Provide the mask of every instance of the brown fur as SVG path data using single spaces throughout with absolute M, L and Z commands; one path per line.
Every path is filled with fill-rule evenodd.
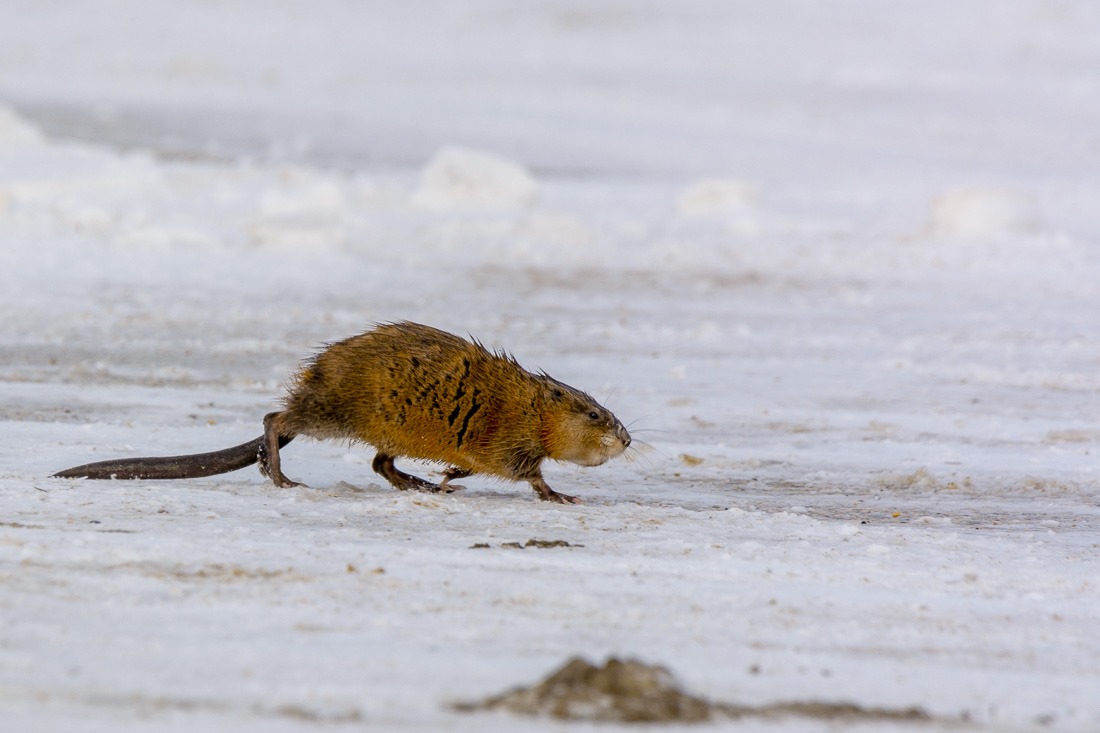
M 596 466 L 622 453 L 632 440 L 622 424 L 593 398 L 544 374 L 529 373 L 507 354 L 490 352 L 481 345 L 428 326 L 406 322 L 385 325 L 334 344 L 303 365 L 290 383 L 283 410 L 265 416 L 263 441 L 240 445 L 250 447 L 263 472 L 279 486 L 297 486 L 281 472 L 279 447 L 298 435 L 369 443 L 378 450 L 372 467 L 399 489 L 454 490 L 451 480 L 475 474 L 485 474 L 515 481 L 528 481 L 542 499 L 570 503 L 579 500 L 553 491 L 542 478 L 540 466 L 546 458 Z M 161 462 L 179 459 L 132 459 L 72 468 L 57 475 L 98 477 L 135 477 L 153 461 Z M 407 457 L 443 463 L 449 467 L 438 485 L 397 470 L 394 457 Z M 115 471 L 109 476 L 86 470 L 109 463 Z M 236 469 L 245 457 L 236 456 L 232 464 Z

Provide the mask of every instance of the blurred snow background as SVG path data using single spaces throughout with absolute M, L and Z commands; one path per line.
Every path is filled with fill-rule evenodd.
M 980 728 L 1094 730 L 1100 723 L 1099 591 L 1100 308 L 1100 7 L 1086 1 L 766 2 L 254 2 L 8 2 L 0 7 L 0 707 L 13 730 L 394 728 L 552 729 L 550 724 L 449 713 L 444 704 L 535 680 L 572 654 L 627 654 L 666 664 L 696 693 L 751 703 L 788 699 L 841 699 L 968 716 Z M 473 335 L 606 400 L 652 449 L 634 463 L 548 468 L 551 485 L 589 500 L 584 508 L 542 506 L 526 487 L 473 480 L 451 497 L 396 494 L 369 473 L 369 448 L 298 442 L 286 450 L 286 472 L 312 489 L 276 490 L 251 471 L 189 482 L 104 484 L 47 479 L 52 470 L 98 458 L 217 449 L 255 436 L 294 364 L 320 344 L 402 317 Z M 508 551 L 501 542 L 564 538 L 582 549 Z

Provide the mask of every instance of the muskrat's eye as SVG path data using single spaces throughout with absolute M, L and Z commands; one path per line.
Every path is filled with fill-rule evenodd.
M 597 411 L 593 410 L 588 412 L 588 417 L 592 420 L 598 420 L 599 418 L 599 414 Z

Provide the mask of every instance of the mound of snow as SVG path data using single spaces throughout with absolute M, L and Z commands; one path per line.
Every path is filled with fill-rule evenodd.
M 742 214 L 757 207 L 758 194 L 755 188 L 749 184 L 735 179 L 707 179 L 695 183 L 683 191 L 676 199 L 677 212 L 684 217 L 722 216 L 733 214 Z
M 1035 231 L 1039 218 L 1034 200 L 1024 193 L 1004 189 L 971 187 L 948 191 L 934 199 L 931 205 L 930 226 L 933 231 L 940 234 L 969 238 L 977 238 Z
M 537 195 L 538 184 L 522 165 L 495 154 L 457 147 L 447 147 L 437 152 L 422 172 L 420 185 L 412 198 L 412 205 L 429 209 L 506 208 L 531 203 Z
M 717 222 L 736 234 L 755 236 L 759 234 L 762 228 L 757 190 L 751 185 L 740 180 L 716 178 L 701 180 L 689 186 L 678 195 L 675 201 L 676 210 L 679 216 L 686 220 Z
M 8 107 L 0 104 L 0 147 L 13 147 L 30 144 L 40 144 L 43 139 L 40 131 L 25 120 Z

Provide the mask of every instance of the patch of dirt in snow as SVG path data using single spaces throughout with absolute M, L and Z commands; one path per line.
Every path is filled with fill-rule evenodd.
M 460 711 L 504 710 L 522 715 L 547 716 L 562 720 L 631 723 L 695 723 L 718 719 L 760 718 L 769 719 L 796 717 L 852 723 L 882 721 L 931 722 L 933 718 L 925 711 L 917 707 L 902 709 L 866 708 L 855 704 L 812 701 L 792 701 L 753 706 L 715 702 L 683 692 L 666 668 L 630 659 L 611 658 L 602 666 L 598 667 L 580 658 L 573 658 L 540 683 L 488 697 L 484 701 L 456 703 L 453 708 Z
M 178 565 L 166 565 L 144 561 L 120 563 L 110 565 L 90 564 L 76 565 L 70 567 L 88 575 L 94 572 L 132 572 L 151 578 L 176 580 L 229 582 L 255 580 L 267 581 L 275 579 L 305 581 L 309 577 L 290 568 L 271 569 L 246 567 L 232 563 L 213 563 L 196 567 L 189 567 Z M 51 565 L 27 559 L 22 566 L 49 568 Z M 125 530 L 97 530 L 119 533 L 135 533 Z M 8 526 L 32 527 L 12 523 Z
M 132 712 L 139 719 L 146 719 L 158 714 L 175 713 L 194 715 L 214 715 L 221 721 L 226 714 L 236 714 L 270 720 L 284 720 L 322 724 L 344 724 L 363 721 L 362 711 L 353 707 L 336 707 L 328 708 L 293 702 L 272 705 L 257 701 L 240 705 L 225 700 L 166 696 L 148 696 L 137 693 L 114 695 L 105 694 L 83 695 L 70 695 L 36 692 L 38 699 L 44 704 L 58 702 L 103 709 L 116 709 Z

